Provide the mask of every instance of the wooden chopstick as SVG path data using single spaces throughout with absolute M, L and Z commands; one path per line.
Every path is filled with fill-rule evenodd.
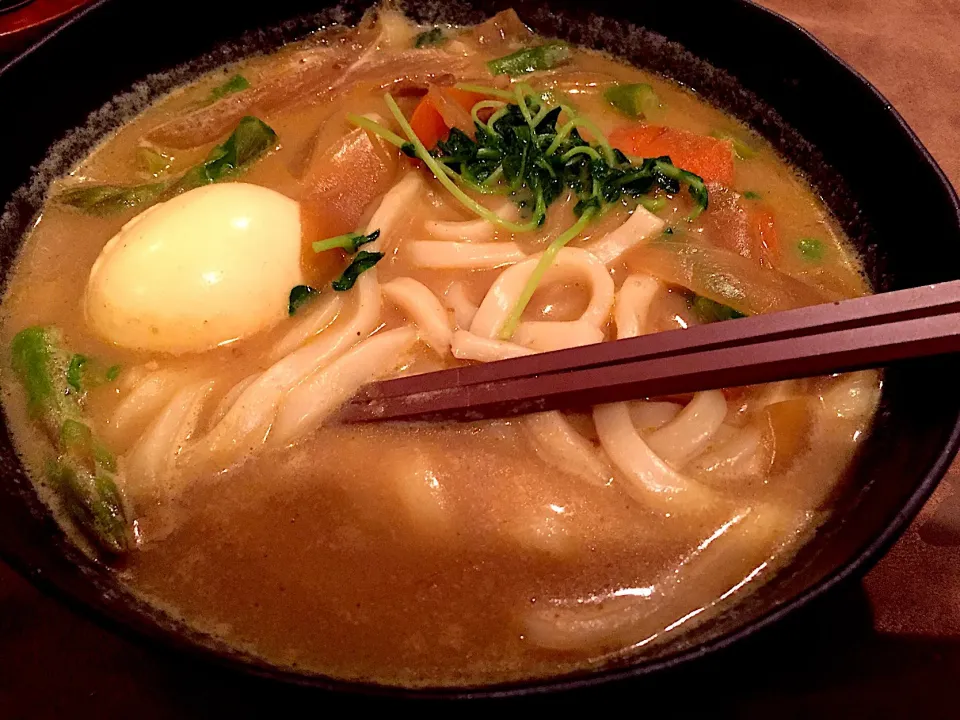
M 342 420 L 350 422 L 405 419 L 478 419 L 718 388 L 752 384 L 881 366 L 902 359 L 960 351 L 960 280 L 934 285 L 670 332 L 385 381 L 368 385 L 340 411 Z

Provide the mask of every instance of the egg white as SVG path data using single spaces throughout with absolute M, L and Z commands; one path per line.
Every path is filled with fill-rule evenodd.
M 152 207 L 131 220 L 105 246 L 91 269 L 84 300 L 86 321 L 100 336 L 122 348 L 178 354 L 201 352 L 266 330 L 287 317 L 290 288 L 302 283 L 299 204 L 276 191 L 245 183 L 225 183 L 198 188 Z

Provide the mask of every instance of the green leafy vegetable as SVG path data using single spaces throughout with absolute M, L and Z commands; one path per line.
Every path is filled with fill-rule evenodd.
M 652 116 L 661 106 L 660 100 L 651 86 L 646 83 L 635 83 L 633 84 L 615 84 L 609 87 L 604 93 L 605 99 L 619 111 L 632 118 L 647 118 Z
M 823 259 L 825 249 L 822 241 L 816 238 L 809 237 L 798 240 L 797 247 L 798 251 L 802 258 L 809 262 L 817 262 Z
M 140 205 L 154 202 L 160 198 L 167 186 L 163 183 L 154 183 L 132 186 L 118 186 L 102 185 L 88 186 L 84 184 L 67 190 L 60 194 L 57 199 L 61 202 L 93 215 L 107 215 Z
M 89 362 L 82 356 L 69 354 L 63 349 L 61 334 L 54 328 L 32 327 L 18 332 L 11 343 L 11 365 L 26 392 L 30 416 L 40 425 L 59 453 L 49 472 L 51 482 L 71 516 L 103 550 L 113 554 L 125 552 L 128 548 L 127 524 L 121 496 L 115 480 L 116 459 L 95 436 L 82 415 L 82 391 L 76 388 L 83 386 L 83 368 Z
M 360 233 L 350 233 L 330 238 L 312 243 L 313 252 L 321 252 L 339 248 L 345 250 L 351 254 L 357 252 L 362 245 L 375 241 L 380 236 L 380 230 L 378 229 L 367 235 Z
M 495 75 L 505 75 L 516 76 L 551 69 L 567 61 L 570 56 L 570 49 L 567 44 L 559 41 L 553 41 L 534 47 L 522 49 L 509 55 L 488 61 L 487 66 L 490 72 Z
M 349 290 L 354 286 L 360 274 L 373 267 L 384 257 L 384 253 L 378 252 L 369 252 L 360 250 L 354 257 L 351 263 L 344 271 L 340 277 L 332 282 L 332 286 L 335 291 L 341 292 Z
M 137 161 L 141 168 L 152 176 L 157 177 L 167 171 L 171 165 L 171 158 L 168 156 L 149 147 L 144 146 L 137 149 Z
M 422 32 L 415 37 L 414 48 L 419 49 L 429 47 L 437 47 L 445 45 L 449 40 L 441 27 L 433 27 L 432 29 Z
M 290 316 L 294 316 L 300 308 L 314 299 L 321 292 L 317 289 L 307 285 L 299 285 L 292 288 L 289 295 L 289 306 L 288 311 Z
M 237 127 L 224 143 L 212 149 L 205 161 L 187 171 L 167 194 L 176 195 L 194 188 L 225 180 L 241 172 L 267 152 L 276 147 L 277 135 L 271 128 L 258 118 L 247 116 L 240 120 Z
M 760 193 L 753 191 L 744 191 L 743 194 L 743 198 L 750 200 L 758 200 L 762 199 L 762 195 Z
M 747 316 L 734 309 L 705 297 L 696 295 L 692 303 L 693 308 L 697 314 L 703 321 L 708 323 L 742 318 Z
M 211 91 L 209 97 L 209 101 L 215 101 L 221 99 L 226 96 L 242 91 L 250 87 L 249 81 L 241 74 L 236 74 L 224 83 Z
M 187 170 L 179 179 L 166 183 L 155 183 L 132 186 L 92 185 L 81 185 L 60 194 L 57 199 L 61 202 L 91 214 L 107 215 L 129 208 L 171 198 L 189 190 L 209 184 L 230 179 L 247 169 L 250 165 L 276 146 L 278 136 L 270 127 L 257 118 L 248 115 L 240 120 L 235 130 L 224 143 L 212 149 L 204 162 Z

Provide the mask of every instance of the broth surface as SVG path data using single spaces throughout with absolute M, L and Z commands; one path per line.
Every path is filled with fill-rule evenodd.
M 870 423 L 879 397 L 880 377 L 872 372 L 702 394 L 702 403 L 725 403 L 721 423 L 686 457 L 679 413 L 698 398 L 682 397 L 624 405 L 639 436 L 675 458 L 664 466 L 683 475 L 709 503 L 703 507 L 638 500 L 621 466 L 605 455 L 589 410 L 561 418 L 610 470 L 609 481 L 592 484 L 537 442 L 537 428 L 522 418 L 462 424 L 341 425 L 332 419 L 296 441 L 244 451 L 227 463 L 191 454 L 215 426 L 238 384 L 266 370 L 277 360 L 276 349 L 303 315 L 207 352 L 174 355 L 121 348 L 96 334 L 86 321 L 83 300 L 90 271 L 105 245 L 142 207 L 100 217 L 50 200 L 25 243 L 3 303 L 2 341 L 6 348 L 21 329 L 37 324 L 58 326 L 69 350 L 121 368 L 119 379 L 90 390 L 83 400 L 85 416 L 125 467 L 160 408 L 121 426 L 115 421 L 125 400 L 149 378 L 166 372 L 174 389 L 209 380 L 196 426 L 170 458 L 169 472 L 121 479 L 138 542 L 116 570 L 133 591 L 191 625 L 271 662 L 344 679 L 413 686 L 472 685 L 548 676 L 590 667 L 672 637 L 735 602 L 789 560 L 830 511 L 830 500 Z M 775 220 L 775 270 L 760 264 L 756 273 L 781 273 L 833 299 L 870 293 L 854 251 L 807 183 L 760 138 L 683 87 L 598 53 L 575 49 L 566 64 L 521 79 L 589 117 L 605 135 L 639 123 L 616 110 L 603 95 L 611 84 L 648 83 L 658 100 L 647 121 L 708 137 L 735 138 L 740 151 L 729 188 L 709 182 L 710 206 L 692 222 L 688 192 L 664 193 L 656 214 L 679 241 L 730 251 L 768 215 Z M 409 58 L 418 29 L 390 11 L 349 41 L 387 60 L 380 76 L 331 98 L 318 93 L 257 113 L 279 136 L 279 146 L 235 179 L 303 201 L 310 158 L 352 131 L 347 112 L 390 120 L 383 87 L 396 91 L 400 109 L 410 118 L 423 90 L 404 91 L 393 76 Z M 208 103 L 211 91 L 239 74 L 253 85 L 343 36 L 339 30 L 211 74 L 167 97 L 111 137 L 51 193 L 89 183 L 150 182 L 141 151 L 152 130 Z M 424 187 L 379 245 L 385 256 L 373 272 L 382 285 L 396 278 L 416 279 L 445 302 L 457 292 L 477 306 L 505 268 L 437 270 L 419 267 L 410 247 L 429 238 L 425 224 L 475 219 L 423 168 L 401 158 L 392 188 L 410 173 L 421 175 Z M 24 394 L 13 374 L 2 373 L 5 406 L 15 440 L 45 499 L 63 515 L 61 504 L 43 476 L 52 447 L 28 416 Z M 457 80 L 475 80 L 481 62 L 539 42 L 505 27 L 501 34 L 446 29 L 453 39 L 435 52 L 469 61 Z M 591 290 L 578 279 L 538 286 L 522 320 L 574 321 L 589 304 Z M 692 290 L 660 277 L 644 332 L 670 330 L 705 321 Z M 572 201 L 561 199 L 550 208 L 543 227 L 527 234 L 498 229 L 489 244 L 514 241 L 525 254 L 538 253 L 575 219 Z M 569 247 L 588 246 L 626 222 L 636 203 L 624 199 L 595 220 Z M 427 371 L 463 362 L 419 344 L 396 361 L 392 374 Z M 201 161 L 229 132 L 185 150 L 149 144 L 163 151 L 169 177 Z M 607 265 L 619 292 L 627 277 L 650 272 L 639 245 Z M 359 283 L 341 296 L 344 309 L 317 337 L 336 332 L 360 312 Z M 414 319 L 387 298 L 376 333 L 410 326 Z M 618 337 L 613 312 L 600 328 L 606 340 Z M 382 193 L 363 210 L 362 228 L 378 208 Z M 90 545 L 66 517 L 63 524 L 80 545 Z M 319 287 L 328 279 L 307 270 L 309 283 Z M 450 300 L 450 327 L 460 327 Z

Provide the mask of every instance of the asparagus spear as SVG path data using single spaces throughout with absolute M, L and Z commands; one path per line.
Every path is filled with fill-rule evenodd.
M 82 415 L 81 394 L 76 382 L 70 383 L 71 357 L 63 348 L 61 334 L 54 328 L 37 326 L 25 329 L 15 336 L 12 345 L 12 365 L 27 394 L 28 408 L 32 418 L 39 423 L 58 450 L 59 456 L 50 468 L 50 479 L 72 517 L 102 549 L 112 554 L 121 554 L 128 549 L 127 523 L 121 495 L 115 480 L 116 460 L 94 434 Z

